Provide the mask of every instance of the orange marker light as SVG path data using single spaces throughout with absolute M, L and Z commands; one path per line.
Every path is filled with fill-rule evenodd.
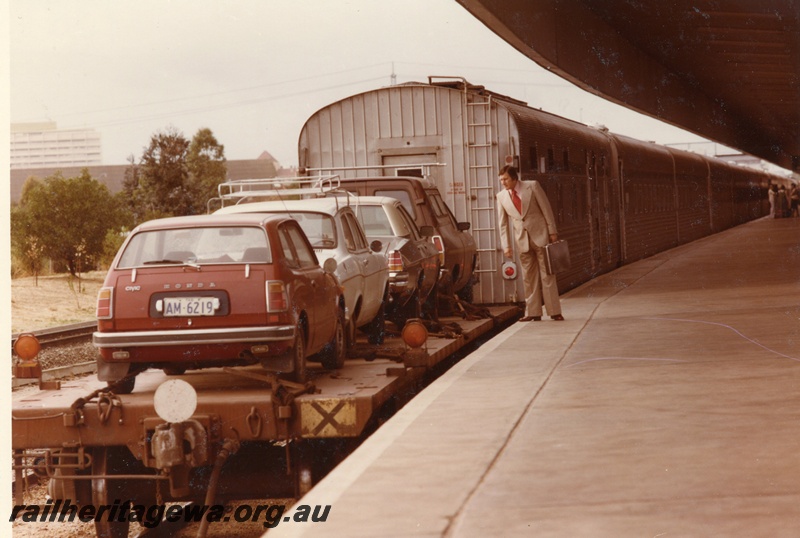
M 428 336 L 428 332 L 424 324 L 418 321 L 412 321 L 407 322 L 402 331 L 401 336 L 403 340 L 409 347 L 414 349 L 422 347 L 426 343 Z
M 35 358 L 41 350 L 41 346 L 37 338 L 31 334 L 21 334 L 15 342 L 13 348 L 16 354 L 24 361 L 29 361 Z

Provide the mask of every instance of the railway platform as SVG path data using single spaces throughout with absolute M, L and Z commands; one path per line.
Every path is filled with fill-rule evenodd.
M 317 485 L 298 504 L 332 506 L 326 522 L 280 524 L 268 536 L 432 536 L 641 537 L 665 536 L 796 537 L 800 526 L 800 220 L 764 218 L 630 264 L 563 295 L 564 322 L 545 321 L 514 324 L 461 361 L 408 404 Z

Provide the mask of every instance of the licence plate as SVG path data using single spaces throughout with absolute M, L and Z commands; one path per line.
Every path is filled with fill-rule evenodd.
M 156 304 L 156 309 L 161 311 L 164 317 L 213 316 L 220 307 L 220 300 L 216 297 L 190 297 L 168 298 L 158 301 L 163 303 L 160 305 Z

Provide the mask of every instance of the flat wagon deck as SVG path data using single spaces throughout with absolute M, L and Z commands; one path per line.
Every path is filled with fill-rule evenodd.
M 226 498 L 238 498 L 242 495 L 272 495 L 310 488 L 308 475 L 319 476 L 319 450 L 327 452 L 328 464 L 334 464 L 343 440 L 352 442 L 375 428 L 388 412 L 408 401 L 418 389 L 428 373 L 467 345 L 518 315 L 516 307 L 490 307 L 491 318 L 478 319 L 442 318 L 443 327 L 459 325 L 461 334 L 430 335 L 421 353 L 403 363 L 404 345 L 398 337 L 389 338 L 381 348 L 356 346 L 354 353 L 368 358 L 349 358 L 342 370 L 330 371 L 311 364 L 306 385 L 279 380 L 256 367 L 222 368 L 192 371 L 180 376 L 168 376 L 158 369 L 140 373 L 134 393 L 116 395 L 93 376 L 62 382 L 60 390 L 42 390 L 15 396 L 12 407 L 12 445 L 18 477 L 28 467 L 51 479 L 58 496 L 89 501 L 88 485 L 105 481 L 101 477 L 116 476 L 121 490 L 131 493 L 135 499 L 159 498 L 188 499 L 207 489 L 208 471 L 222 452 L 246 454 L 242 463 L 234 465 L 220 490 Z M 175 379 L 190 385 L 197 399 L 190 418 L 173 423 L 159 416 L 154 403 L 159 386 Z M 298 473 L 314 468 L 304 476 L 305 484 L 298 484 Z M 114 464 L 119 458 L 127 462 L 122 466 Z M 94 504 L 105 500 L 92 497 Z

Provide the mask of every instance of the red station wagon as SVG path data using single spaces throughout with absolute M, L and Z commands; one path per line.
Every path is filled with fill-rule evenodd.
M 261 363 L 265 369 L 279 373 L 293 373 L 297 381 L 305 378 L 306 358 L 313 354 L 327 368 L 340 368 L 344 360 L 344 301 L 339 283 L 332 273 L 333 259 L 321 268 L 311 245 L 297 222 L 286 215 L 239 214 L 180 217 L 155 220 L 136 227 L 121 247 L 99 293 L 97 305 L 98 330 L 92 340 L 99 349 L 98 377 L 122 393 L 133 391 L 136 373 L 150 367 L 160 368 L 173 375 L 189 369 Z

